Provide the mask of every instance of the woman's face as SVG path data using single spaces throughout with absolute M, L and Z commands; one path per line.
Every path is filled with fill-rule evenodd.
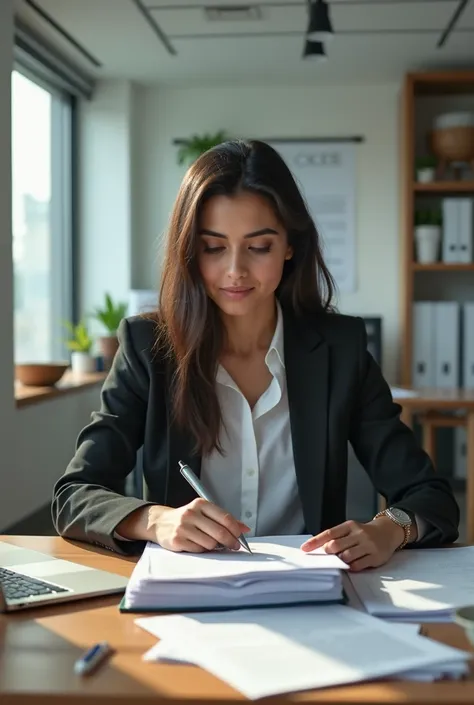
M 232 315 L 244 315 L 253 311 L 263 303 L 271 301 L 282 277 L 284 262 L 292 257 L 292 249 L 289 245 L 286 231 L 278 220 L 270 204 L 265 198 L 251 192 L 243 192 L 234 196 L 214 196 L 204 205 L 199 224 L 198 261 L 200 270 L 208 295 L 225 314 Z

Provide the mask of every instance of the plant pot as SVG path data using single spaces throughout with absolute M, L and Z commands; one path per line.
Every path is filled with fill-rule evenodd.
M 73 351 L 71 354 L 71 369 L 74 374 L 87 374 L 96 371 L 96 362 L 94 358 L 89 353 L 85 352 L 77 351 Z
M 417 261 L 424 264 L 428 264 L 438 261 L 441 241 L 441 227 L 437 225 L 422 225 L 415 228 L 415 240 Z
M 104 365 L 106 369 L 109 369 L 112 363 L 119 346 L 118 338 L 114 335 L 115 336 L 105 336 L 98 339 L 98 345 L 100 353 L 104 360 Z
M 435 179 L 436 169 L 431 167 L 429 168 L 422 168 L 417 170 L 417 181 L 420 183 L 426 183 L 433 182 Z

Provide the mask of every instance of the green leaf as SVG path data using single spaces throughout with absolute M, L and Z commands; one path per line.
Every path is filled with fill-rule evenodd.
M 105 297 L 105 302 L 103 307 L 96 307 L 91 316 L 100 322 L 110 335 L 115 335 L 122 319 L 126 316 L 128 305 L 126 302 L 120 302 L 115 304 L 110 294 L 106 292 Z
M 177 156 L 178 164 L 180 165 L 193 163 L 200 155 L 219 144 L 229 139 L 229 137 L 225 130 L 220 130 L 214 134 L 206 133 L 202 135 L 194 134 L 183 142 L 179 147 Z

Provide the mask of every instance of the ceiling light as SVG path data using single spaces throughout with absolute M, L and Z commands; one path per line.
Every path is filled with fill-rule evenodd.
M 314 41 L 325 41 L 332 38 L 334 34 L 328 4 L 325 0 L 313 0 L 310 2 L 309 13 L 309 22 L 307 34 L 307 39 Z
M 259 6 L 241 5 L 233 5 L 231 6 L 209 6 L 203 8 L 207 20 L 214 21 L 235 21 L 258 20 L 262 18 L 261 10 Z
M 311 41 L 307 40 L 304 49 L 303 54 L 303 58 L 309 60 L 319 62 L 323 62 L 327 61 L 327 57 L 325 51 L 324 45 L 320 42 L 316 41 Z

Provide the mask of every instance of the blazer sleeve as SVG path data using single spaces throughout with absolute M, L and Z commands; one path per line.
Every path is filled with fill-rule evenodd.
M 137 451 L 143 444 L 149 385 L 149 372 L 137 354 L 133 343 L 130 324 L 125 318 L 118 329 L 119 347 L 111 369 L 102 387 L 100 410 L 92 414 L 91 421 L 79 434 L 75 454 L 64 474 L 55 484 L 52 503 L 52 516 L 54 525 L 58 533 L 65 538 L 90 542 L 123 554 L 138 553 L 144 546 L 143 542 L 119 540 L 114 534 L 116 526 L 133 511 L 150 503 L 137 498 L 124 496 L 126 477 L 135 467 Z
M 400 420 L 401 406 L 393 401 L 391 391 L 377 364 L 367 350 L 367 339 L 364 321 L 358 318 L 361 327 L 358 338 L 359 350 L 359 387 L 351 424 L 350 441 L 356 455 L 370 477 L 377 491 L 387 500 L 388 506 L 395 506 L 413 513 L 426 523 L 426 532 L 414 546 L 434 545 L 454 541 L 458 539 L 459 509 L 448 481 L 437 475 L 429 457 L 421 447 L 412 431 Z

